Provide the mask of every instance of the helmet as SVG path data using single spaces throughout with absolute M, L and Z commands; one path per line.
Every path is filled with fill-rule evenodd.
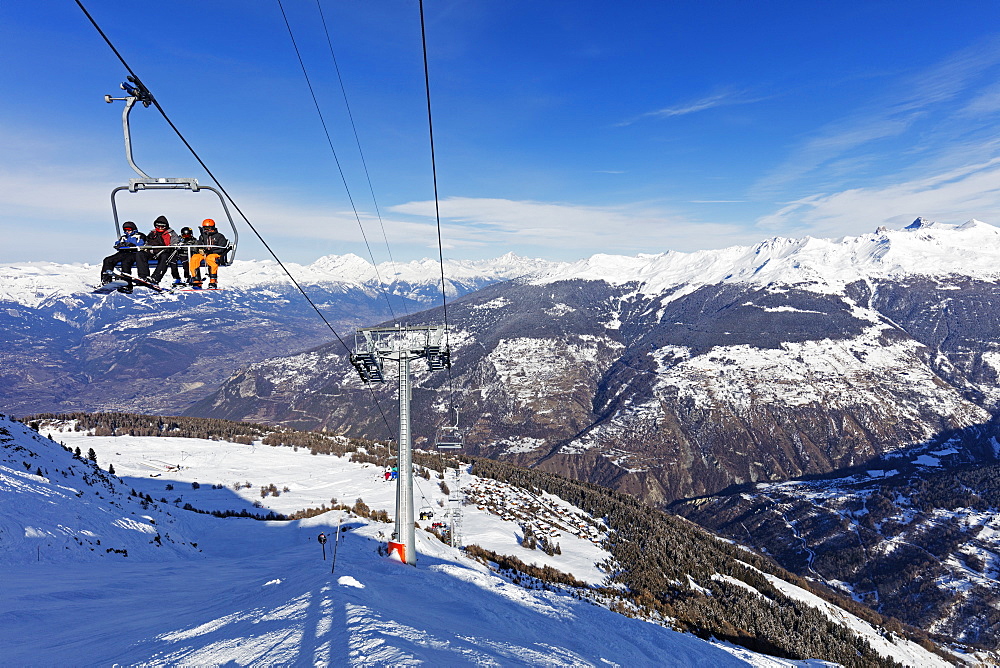
M 168 222 L 165 216 L 161 215 L 154 220 L 154 227 L 158 229 L 166 229 L 168 226 Z
M 193 231 L 192 228 L 188 227 L 183 227 L 181 230 L 181 234 L 182 236 L 186 236 L 193 235 Z
M 137 230 L 137 227 L 135 223 L 131 221 L 127 221 L 122 225 L 122 229 L 127 231 L 128 230 L 133 230 L 133 231 Z
M 202 225 L 203 228 L 215 228 L 216 224 L 214 220 L 209 218 L 210 219 L 204 219 L 201 225 Z

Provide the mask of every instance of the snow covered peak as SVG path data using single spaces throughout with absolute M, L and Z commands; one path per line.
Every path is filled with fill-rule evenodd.
M 331 279 L 349 282 L 363 282 L 375 278 L 375 267 L 369 262 L 354 254 L 346 254 L 344 255 L 328 255 L 320 258 L 307 267 L 312 270 L 325 274 Z
M 564 280 L 603 280 L 613 284 L 638 283 L 643 294 L 661 293 L 683 285 L 693 286 L 727 282 L 794 284 L 821 292 L 841 289 L 843 285 L 856 281 L 909 275 L 936 276 L 962 275 L 987 280 L 1000 278 L 1000 228 L 974 219 L 958 226 L 919 219 L 902 230 L 879 229 L 874 233 L 839 239 L 802 238 L 796 239 L 777 237 L 765 240 L 753 246 L 740 246 L 687 253 L 678 252 L 630 257 L 600 255 L 542 272 L 533 281 L 540 284 Z
M 519 257 L 511 252 L 490 260 L 445 260 L 443 269 L 450 295 L 477 289 L 491 283 L 525 277 L 538 285 L 565 280 L 598 280 L 614 284 L 637 283 L 645 294 L 662 293 L 681 285 L 694 286 L 726 282 L 794 284 L 825 293 L 855 281 L 911 275 L 932 276 L 962 275 L 985 280 L 1000 279 L 1000 228 L 974 219 L 955 226 L 919 218 L 902 230 L 879 229 L 869 234 L 839 239 L 773 237 L 752 246 L 735 246 L 721 249 L 626 256 L 599 254 L 571 263 Z M 324 256 L 309 265 L 285 264 L 299 284 L 377 289 L 378 284 L 402 286 L 401 292 L 409 294 L 416 289 L 439 289 L 442 270 L 437 259 L 430 258 L 406 262 L 385 262 L 375 265 L 354 254 Z M 97 281 L 97 265 L 38 262 L 0 266 L 0 300 L 36 307 L 61 298 L 81 296 Z M 238 261 L 223 270 L 221 278 L 227 288 L 250 289 L 290 285 L 287 274 L 273 260 Z
M 931 221 L 922 217 L 918 217 L 909 225 L 903 229 L 910 230 L 921 229 L 938 225 L 933 221 Z

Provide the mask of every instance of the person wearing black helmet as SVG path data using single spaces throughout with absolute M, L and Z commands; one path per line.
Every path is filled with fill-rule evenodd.
M 181 230 L 180 235 L 176 240 L 176 251 L 180 258 L 180 263 L 183 267 L 185 277 L 184 282 L 189 283 L 190 276 L 189 265 L 191 257 L 195 251 L 195 247 L 198 241 L 193 232 L 193 228 L 184 226 Z M 178 285 L 180 281 L 174 280 L 174 286 Z
M 195 289 L 201 289 L 202 285 L 200 266 L 203 260 L 208 267 L 209 289 L 217 289 L 218 266 L 224 264 L 229 245 L 228 241 L 224 235 L 216 229 L 216 225 L 214 219 L 206 219 L 202 222 L 201 233 L 197 242 L 197 247 L 189 262 L 190 277 L 189 281 Z
M 146 259 L 155 258 L 156 266 L 151 275 L 151 281 L 156 284 L 162 279 L 169 266 L 175 285 L 181 284 L 179 271 L 175 261 L 178 254 L 177 243 L 178 235 L 169 225 L 167 218 L 161 215 L 154 220 L 154 229 L 146 235 L 146 248 L 139 252 L 146 255 Z
M 115 265 L 120 262 L 122 274 L 130 274 L 133 266 L 136 266 L 139 278 L 148 279 L 149 271 L 145 255 L 139 251 L 146 243 L 145 235 L 139 232 L 134 222 L 126 221 L 122 226 L 123 233 L 114 245 L 116 252 L 103 260 L 101 274 L 102 285 L 111 282 Z M 132 292 L 132 285 L 130 281 L 128 286 L 120 290 L 124 292 Z

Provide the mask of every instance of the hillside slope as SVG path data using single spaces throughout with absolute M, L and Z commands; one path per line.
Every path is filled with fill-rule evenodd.
M 183 430 L 167 420 L 162 436 L 96 436 L 52 423 L 39 425 L 68 444 L 92 444 L 99 461 L 111 461 L 138 488 L 171 496 L 157 503 L 180 515 L 187 531 L 198 536 L 198 557 L 142 566 L 119 559 L 109 568 L 89 562 L 87 574 L 72 564 L 30 563 L 15 567 L 18 587 L 0 611 L 17 632 L 0 647 L 6 657 L 58 660 L 71 647 L 75 660 L 161 663 L 303 662 L 381 665 L 418 660 L 436 663 L 488 663 L 538 665 L 664 665 L 735 665 L 792 666 L 791 662 L 699 640 L 652 623 L 610 612 L 607 606 L 649 619 L 709 630 L 721 623 L 717 633 L 774 652 L 793 643 L 827 650 L 797 658 L 842 656 L 846 665 L 945 665 L 942 659 L 831 604 L 772 574 L 778 571 L 748 552 L 741 563 L 726 556 L 731 547 L 675 520 L 658 529 L 641 529 L 631 517 L 630 500 L 535 473 L 533 490 L 512 481 L 517 469 L 496 470 L 490 479 L 460 471 L 454 483 L 478 496 L 481 507 L 467 505 L 463 535 L 472 556 L 486 549 L 569 571 L 586 580 L 616 582 L 598 570 L 614 563 L 586 537 L 561 536 L 562 553 L 548 554 L 523 546 L 523 523 L 499 518 L 486 497 L 499 492 L 539 500 L 561 512 L 589 514 L 577 503 L 607 508 L 612 554 L 636 541 L 629 531 L 639 530 L 675 556 L 667 561 L 688 571 L 664 589 L 648 577 L 662 566 L 639 568 L 629 596 L 616 584 L 610 589 L 560 584 L 522 564 L 499 575 L 420 530 L 416 570 L 377 556 L 388 525 L 339 510 L 292 522 L 265 522 L 236 518 L 221 519 L 179 510 L 181 504 L 242 509 L 254 498 L 261 512 L 318 505 L 335 486 L 347 496 L 364 495 L 364 513 L 390 504 L 392 490 L 369 460 L 382 456 L 376 445 L 348 456 L 311 455 L 302 449 L 168 436 Z M 342 519 L 347 527 L 337 548 L 336 573 L 330 574 L 315 539 L 319 530 L 334 534 Z M 25 431 L 13 440 L 22 448 L 44 451 L 46 442 Z M 311 438 L 317 453 L 323 440 L 336 449 L 339 438 L 284 434 L 281 439 Z M 654 613 L 665 602 L 681 615 L 673 623 Z M 420 493 L 433 508 L 445 496 L 424 486 Z M 566 485 L 569 502 L 542 488 Z M 45 638 L 27 632 L 41 623 L 54 629 Z M 68 623 L 82 612 L 81 600 L 89 611 L 85 624 Z M 263 494 L 269 480 L 282 494 Z M 18 489 L 2 497 L 17 503 Z M 689 552 L 703 556 L 686 566 Z
M 670 509 L 726 536 L 752 544 L 800 575 L 823 581 L 880 611 L 920 627 L 972 645 L 996 650 L 1000 645 L 1000 586 L 997 581 L 1000 563 L 1000 465 L 963 462 L 961 442 L 975 440 L 998 449 L 996 426 L 958 432 L 908 453 L 887 457 L 862 469 L 814 479 L 750 485 L 731 492 L 674 504 Z

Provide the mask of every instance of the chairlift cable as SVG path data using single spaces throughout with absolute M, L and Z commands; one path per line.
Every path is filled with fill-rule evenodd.
M 379 274 L 376 262 L 352 195 L 345 176 L 344 171 L 336 151 L 326 122 L 302 57 L 281 0 L 277 0 L 278 5 L 303 74 L 330 149 L 345 189 L 347 197 L 351 206 L 373 265 L 379 285 L 386 300 L 393 322 L 397 321 L 388 293 Z
M 425 495 L 421 485 L 416 479 L 420 476 L 414 475 L 413 478 L 414 483 L 421 497 L 424 506 L 432 506 L 431 502 L 426 495 Z
M 304 290 L 275 252 L 258 231 L 214 174 L 171 120 L 155 98 L 150 95 L 150 101 L 217 187 L 231 203 L 247 225 L 285 273 L 291 282 L 345 349 L 350 353 L 351 349 Z M 134 83 L 148 91 L 138 75 L 127 62 L 80 0 L 75 0 L 76 3 L 122 64 L 134 79 Z M 369 391 L 390 434 L 394 433 L 373 389 L 369 386 Z
M 382 233 L 390 263 L 394 276 L 398 276 L 395 263 L 388 240 L 384 224 L 362 148 L 359 136 L 348 99 L 347 93 L 335 54 L 330 35 L 322 8 L 320 0 L 316 0 L 317 7 L 319 12 L 330 54 L 344 100 L 345 107 L 350 121 L 358 149 L 359 155 L 372 198 L 375 211 Z M 404 312 L 409 316 L 409 311 L 405 301 L 402 301 Z
M 434 140 L 427 46 L 423 0 L 419 0 L 419 4 L 425 85 L 430 152 L 434 198 L 440 273 L 443 314 L 445 329 L 445 341 L 446 349 L 450 350 L 448 313 L 443 258 L 443 249 L 441 223 Z M 449 386 L 449 394 L 454 405 L 454 383 L 450 363 L 447 367 Z

